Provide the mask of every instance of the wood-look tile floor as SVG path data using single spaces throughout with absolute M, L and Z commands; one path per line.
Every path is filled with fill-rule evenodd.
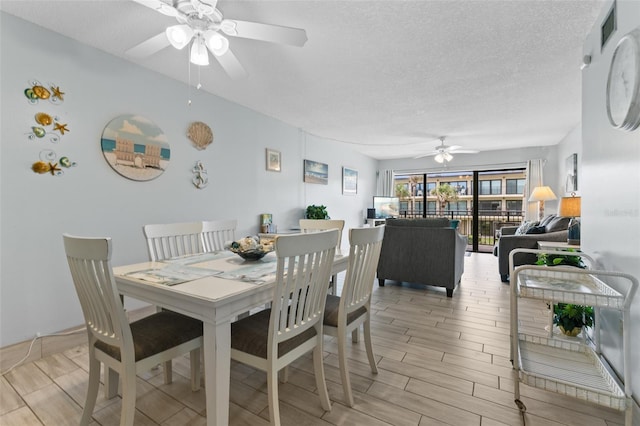
M 447 299 L 443 290 L 430 287 L 401 285 L 387 281 L 386 287 L 374 286 L 372 327 L 373 343 L 379 372 L 376 376 L 370 372 L 363 342 L 349 345 L 348 353 L 355 407 L 344 405 L 335 340 L 325 339 L 325 371 L 332 404 L 331 413 L 321 408 L 314 381 L 311 357 L 300 359 L 290 370 L 289 381 L 279 385 L 282 424 L 287 425 L 450 425 L 473 426 L 523 425 L 523 419 L 513 401 L 513 372 L 509 359 L 509 286 L 499 281 L 496 258 L 488 254 L 473 254 L 465 259 L 465 272 L 460 287 Z M 0 425 L 78 425 L 81 414 L 88 380 L 87 346 L 81 346 L 20 366 L 0 378 Z M 136 425 L 206 425 L 205 391 L 191 392 L 189 384 L 189 359 L 185 357 L 174 361 L 174 383 L 164 386 L 161 367 L 138 377 Z M 522 385 L 522 399 L 528 408 L 524 419 L 525 425 L 622 425 L 622 413 Z M 265 374 L 232 362 L 230 425 L 268 425 L 268 410 Z M 93 415 L 94 425 L 119 425 L 120 397 L 105 401 L 102 388 Z M 544 304 L 532 304 L 520 310 L 529 324 L 545 324 Z

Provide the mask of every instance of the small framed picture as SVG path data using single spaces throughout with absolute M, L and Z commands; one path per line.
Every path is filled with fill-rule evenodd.
M 328 185 L 328 164 L 322 163 L 316 161 L 310 160 L 305 159 L 303 164 L 304 172 L 303 181 L 306 183 L 320 184 L 324 185 Z
M 565 163 L 566 173 L 565 188 L 565 192 L 573 192 L 578 190 L 578 181 L 577 158 L 577 152 L 567 157 Z
M 281 153 L 275 150 L 267 148 L 266 151 L 266 170 L 270 171 L 281 172 Z
M 343 195 L 357 195 L 358 172 L 357 170 L 345 167 L 343 167 Z

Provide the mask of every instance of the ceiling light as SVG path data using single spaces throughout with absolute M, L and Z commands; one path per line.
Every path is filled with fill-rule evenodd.
M 202 66 L 206 66 L 209 65 L 208 53 L 204 41 L 199 34 L 193 42 L 191 49 L 190 57 L 190 61 L 194 64 Z
M 229 47 L 229 40 L 215 31 L 209 30 L 204 33 L 204 38 L 206 45 L 211 51 L 214 55 L 218 56 L 222 56 L 228 51 Z
M 171 45 L 177 49 L 181 49 L 185 47 L 190 41 L 194 35 L 194 31 L 188 25 L 185 24 L 181 25 L 177 25 L 171 26 L 166 29 L 166 34 L 169 41 Z
M 434 160 L 439 163 L 442 163 L 451 161 L 453 158 L 453 156 L 447 152 L 439 152 L 434 158 Z

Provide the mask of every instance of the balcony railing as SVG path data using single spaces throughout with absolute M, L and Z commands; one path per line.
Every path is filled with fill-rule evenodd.
M 503 226 L 510 225 L 516 225 L 522 222 L 525 214 L 521 211 L 509 211 L 481 210 L 478 212 L 479 220 L 478 231 L 479 229 L 478 243 L 480 251 L 491 251 L 495 241 L 496 231 Z M 473 244 L 473 218 L 472 211 L 466 210 L 448 210 L 444 212 L 427 211 L 423 217 L 423 211 L 411 210 L 404 210 L 400 212 L 400 216 L 408 218 L 433 217 L 445 217 L 460 221 L 458 229 L 461 234 L 467 236 L 469 245 Z

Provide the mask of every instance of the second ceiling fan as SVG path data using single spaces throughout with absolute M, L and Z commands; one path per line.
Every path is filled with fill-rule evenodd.
M 438 139 L 440 139 L 440 145 L 435 147 L 434 151 L 414 157 L 415 158 L 421 158 L 429 156 L 434 156 L 434 160 L 439 163 L 445 163 L 451 161 L 453 158 L 453 154 L 474 154 L 479 152 L 478 150 L 462 149 L 461 146 L 454 145 L 450 146 L 444 144 L 445 139 L 444 135 Z
M 236 37 L 259 40 L 296 46 L 303 46 L 307 40 L 306 31 L 302 29 L 245 21 L 224 19 L 222 13 L 216 8 L 217 0 L 146 0 L 132 0 L 165 15 L 175 17 L 179 24 L 173 26 L 126 51 L 127 56 L 144 57 L 149 56 L 171 45 L 177 49 L 182 49 L 191 43 L 190 61 L 197 65 L 209 65 L 209 50 L 231 78 L 238 79 L 245 77 L 247 73 L 229 47 L 229 41 L 224 35 Z

